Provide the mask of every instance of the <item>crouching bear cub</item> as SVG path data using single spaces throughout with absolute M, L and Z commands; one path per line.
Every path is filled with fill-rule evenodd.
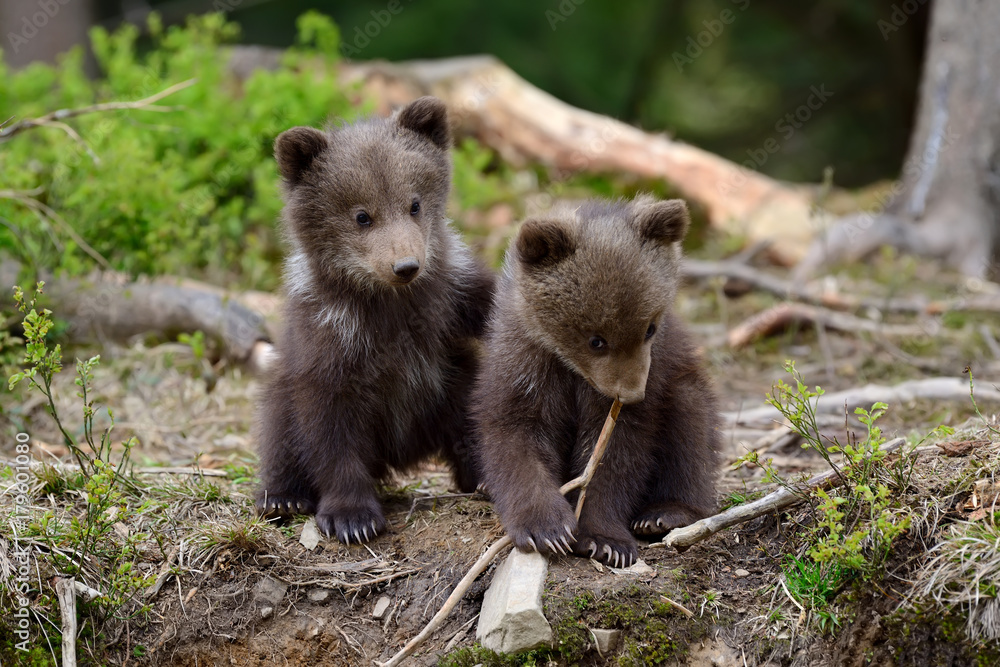
M 387 528 L 374 485 L 394 468 L 404 468 L 429 455 L 441 452 L 451 463 L 460 489 L 473 491 L 478 483 L 467 447 L 467 399 L 477 368 L 474 336 L 481 335 L 492 297 L 494 276 L 474 260 L 444 216 L 450 185 L 450 131 L 444 103 L 434 98 L 420 98 L 389 119 L 372 119 L 326 131 L 295 127 L 278 136 L 275 147 L 284 193 L 283 229 L 291 247 L 284 278 L 287 295 L 283 337 L 279 342 L 280 359 L 259 400 L 262 415 L 257 431 L 262 483 L 256 506 L 268 518 L 315 512 L 319 529 L 345 543 L 367 541 Z
M 685 204 L 679 200 L 661 201 L 644 196 L 632 201 L 593 201 L 525 222 L 508 254 L 487 333 L 487 356 L 474 393 L 473 410 L 479 433 L 478 457 L 485 487 L 516 547 L 548 553 L 569 550 L 619 566 L 632 564 L 638 556 L 634 535 L 658 535 L 707 515 L 715 506 L 714 484 L 719 446 L 717 401 L 688 334 L 672 311 L 678 280 L 680 244 L 690 222 Z M 559 487 L 583 471 L 615 396 L 625 403 L 611 441 L 589 489 L 579 522 L 574 518 L 575 497 L 561 497 Z

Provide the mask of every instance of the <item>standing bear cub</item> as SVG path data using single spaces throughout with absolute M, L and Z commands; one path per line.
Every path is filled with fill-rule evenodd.
M 445 217 L 451 175 L 450 132 L 445 105 L 429 96 L 411 103 L 389 119 L 372 119 L 325 131 L 296 126 L 280 135 L 274 145 L 285 197 L 282 225 L 290 247 L 284 278 L 287 295 L 279 364 L 268 379 L 260 401 L 261 415 L 257 431 L 262 483 L 256 507 L 266 518 L 315 513 L 319 529 L 345 543 L 367 541 L 387 528 L 374 485 L 393 469 L 405 468 L 436 452 L 451 462 L 458 485 L 465 491 L 475 490 L 477 480 L 466 443 L 468 396 L 477 370 L 476 337 L 482 333 L 493 293 L 493 275 L 475 261 Z
M 698 519 L 713 511 L 719 446 L 717 401 L 688 334 L 672 312 L 678 281 L 681 242 L 689 224 L 687 208 L 680 199 L 658 202 L 647 196 L 631 201 L 590 201 L 575 209 L 563 209 L 524 223 L 508 255 L 487 332 L 487 356 L 474 393 L 473 408 L 480 441 L 477 452 L 485 487 L 516 547 L 546 553 L 572 551 L 617 566 L 630 566 L 638 556 L 634 535 L 658 535 Z M 560 496 L 559 487 L 583 472 L 615 396 L 624 403 L 614 434 L 589 488 L 579 523 L 574 516 L 575 497 Z

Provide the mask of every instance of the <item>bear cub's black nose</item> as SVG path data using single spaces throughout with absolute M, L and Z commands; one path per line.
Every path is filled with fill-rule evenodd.
M 411 257 L 407 257 L 396 262 L 393 267 L 394 274 L 405 282 L 412 280 L 416 275 L 419 270 L 420 265 L 416 258 Z

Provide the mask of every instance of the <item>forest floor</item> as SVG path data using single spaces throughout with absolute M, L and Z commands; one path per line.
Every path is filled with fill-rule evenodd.
M 128 593 L 112 616 L 92 602 L 82 605 L 81 664 L 177 665 L 367 665 L 387 659 L 423 627 L 478 556 L 504 533 L 488 502 L 480 496 L 455 496 L 446 469 L 432 462 L 395 480 L 382 493 L 390 530 L 367 545 L 346 545 L 324 538 L 311 550 L 299 542 L 305 521 L 275 528 L 251 517 L 255 461 L 250 434 L 258 382 L 238 366 L 206 362 L 188 345 L 144 341 L 127 348 L 104 348 L 92 392 L 98 403 L 114 408 L 116 441 L 136 435 L 132 459 L 143 484 L 102 519 L 110 527 L 107 540 L 136 536 L 131 563 L 140 585 L 100 575 L 101 560 L 84 565 L 76 577 L 95 589 L 115 585 Z M 952 572 L 930 568 L 945 543 L 959 535 L 986 543 L 1000 538 L 993 513 L 982 510 L 997 498 L 989 492 L 1000 463 L 1000 437 L 988 428 L 998 404 L 981 401 L 979 416 L 969 395 L 951 400 L 929 398 L 892 402 L 880 423 L 886 437 L 907 437 L 903 456 L 914 465 L 907 487 L 895 489 L 895 510 L 913 518 L 877 577 L 844 581 L 813 607 L 785 575 L 789 556 L 806 558 L 805 536 L 816 521 L 816 507 L 805 503 L 729 528 L 679 554 L 659 543 L 641 544 L 640 556 L 648 568 L 620 572 L 574 556 L 551 558 L 544 603 L 556 640 L 552 648 L 517 658 L 501 658 L 475 645 L 476 616 L 498 560 L 474 585 L 443 627 L 420 649 L 411 664 L 466 666 L 520 664 L 861 665 L 1000 664 L 997 543 L 969 561 L 948 551 Z M 723 279 L 688 283 L 677 306 L 704 342 L 703 353 L 729 414 L 760 406 L 778 379 L 790 380 L 782 363 L 793 358 L 806 384 L 832 392 L 874 383 L 886 386 L 933 375 L 968 380 L 966 366 L 973 367 L 977 387 L 990 387 L 1000 376 L 996 315 L 964 311 L 918 316 L 868 310 L 855 314 L 887 326 L 880 331 L 836 331 L 794 327 L 734 350 L 724 338 L 737 322 L 784 300 L 754 291 L 738 299 Z M 795 479 L 829 469 L 822 457 L 789 439 L 777 439 L 779 416 L 773 424 L 756 430 L 729 422 L 719 486 L 719 503 L 732 504 L 773 489 L 758 466 L 732 464 L 750 450 L 762 451 L 782 474 Z M 948 297 L 993 288 L 946 276 L 912 260 L 882 256 L 859 272 L 836 279 L 839 292 L 883 297 L 928 294 Z M 0 455 L 15 459 L 15 433 L 28 432 L 36 464 L 68 459 L 41 397 L 19 389 L 4 399 Z M 33 552 L 34 663 L 42 664 L 59 651 L 58 613 L 51 587 L 53 543 L 36 524 L 27 543 Z M 84 493 L 42 469 L 34 486 L 33 518 L 85 516 Z M 78 434 L 80 406 L 69 369 L 55 378 L 56 404 L 71 433 Z M 598 654 L 590 629 L 621 629 L 621 638 L 609 656 Z M 824 427 L 842 443 L 864 431 L 852 414 Z M 973 601 L 937 602 L 960 589 L 964 578 L 975 582 Z M 0 564 L 8 575 L 14 536 L 5 528 Z M 9 633 L 0 649 L 3 664 L 20 664 Z M 925 437 L 942 423 L 957 431 Z M 73 349 L 65 357 L 92 355 L 96 350 Z

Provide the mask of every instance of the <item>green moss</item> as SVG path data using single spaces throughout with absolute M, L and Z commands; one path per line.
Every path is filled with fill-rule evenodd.
M 439 667 L 474 667 L 478 665 L 485 667 L 535 667 L 549 663 L 550 652 L 546 649 L 511 655 L 497 653 L 476 644 L 470 647 L 461 648 L 441 658 L 438 663 Z
M 647 665 L 658 665 L 670 661 L 676 660 L 687 653 L 687 642 L 677 638 L 670 627 L 664 621 L 654 620 L 647 623 L 645 630 L 638 638 L 628 638 L 625 643 L 624 652 L 618 657 L 618 664 L 624 667 L 641 667 Z

